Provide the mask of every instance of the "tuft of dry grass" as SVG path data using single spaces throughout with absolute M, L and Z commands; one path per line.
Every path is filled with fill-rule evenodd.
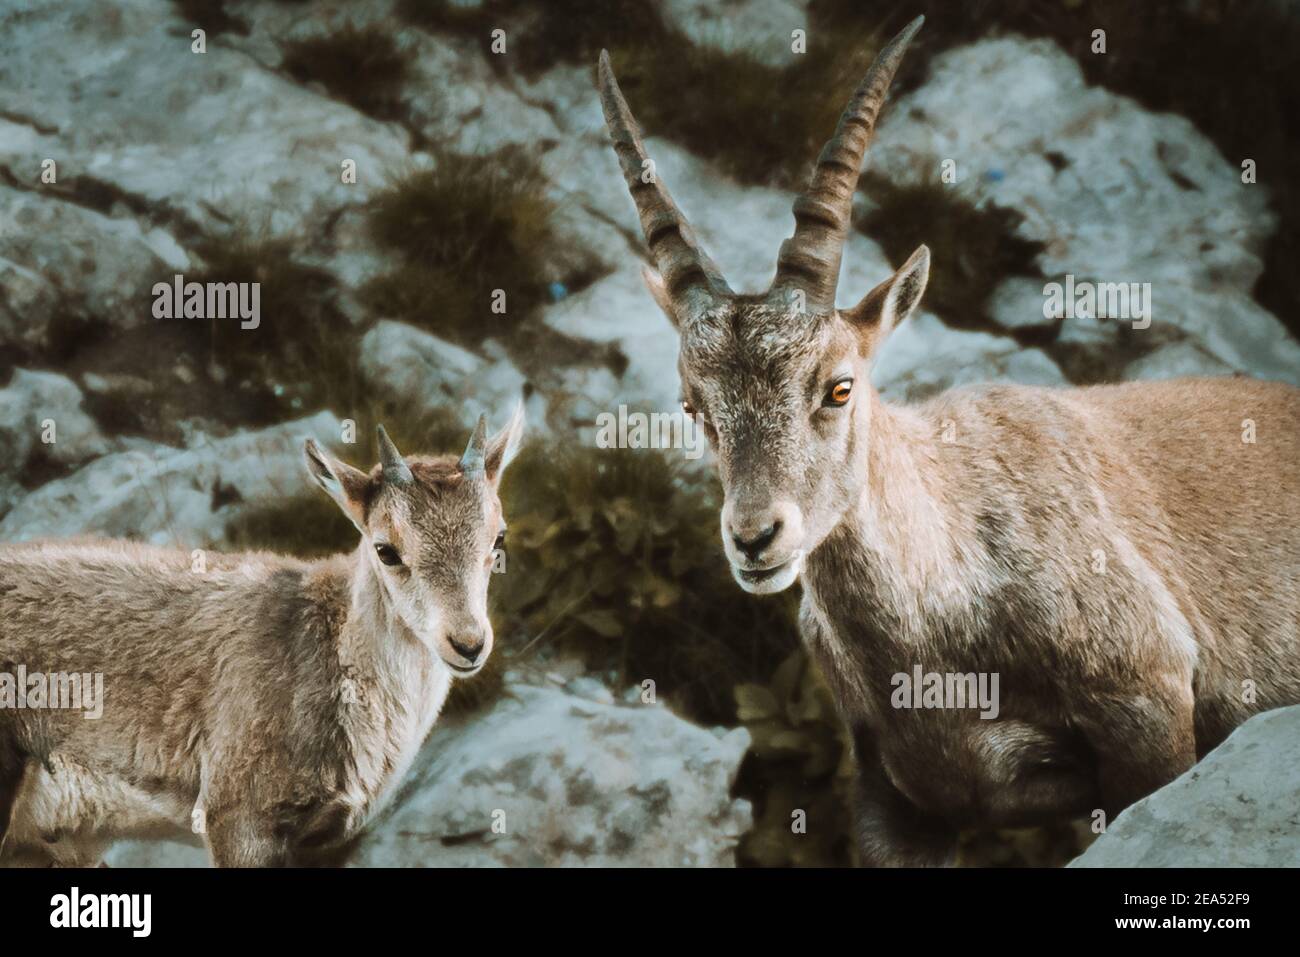
M 486 154 L 468 155 L 439 151 L 434 168 L 402 174 L 372 200 L 368 230 L 376 246 L 394 256 L 395 267 L 370 282 L 363 291 L 363 299 L 377 314 L 399 318 L 450 339 L 471 344 L 513 329 L 544 301 L 547 283 L 543 258 L 550 240 L 551 205 L 545 194 L 545 181 L 537 165 L 523 149 L 511 146 Z M 505 292 L 505 313 L 493 312 L 494 290 Z
M 377 119 L 388 121 L 403 120 L 407 112 L 403 97 L 406 86 L 411 76 L 415 57 L 414 51 L 401 46 L 388 31 L 377 25 L 357 26 L 348 24 L 331 33 L 288 41 L 282 44 L 282 69 L 297 81 L 304 83 L 319 82 L 330 95 Z
M 226 8 L 227 0 L 173 0 L 178 14 L 189 23 L 203 29 L 209 39 L 224 33 L 231 33 L 246 37 L 249 33 L 249 27 L 246 21 L 239 17 L 230 13 Z
M 238 235 L 224 239 L 209 239 L 196 248 L 203 265 L 185 277 L 187 282 L 259 283 L 260 323 L 256 329 L 244 329 L 238 320 L 213 318 L 203 322 L 184 321 L 189 349 L 199 367 L 232 390 L 249 391 L 263 408 L 267 421 L 325 406 L 345 397 L 354 402 L 358 380 L 352 325 L 334 306 L 334 279 L 328 272 L 302 262 L 298 241 L 288 237 L 266 238 Z
M 534 77 L 558 64 L 581 65 L 593 63 L 601 48 L 642 44 L 657 45 L 668 31 L 656 4 L 633 0 L 487 0 L 472 6 L 445 0 L 398 0 L 397 13 L 405 21 L 424 30 L 477 40 L 486 54 L 490 53 L 491 31 L 499 27 L 508 29 L 508 57 L 489 54 L 489 62 L 501 69 L 512 68 L 527 77 Z
M 938 314 L 949 327 L 986 330 L 992 323 L 986 305 L 998 285 L 1009 276 L 1040 276 L 1036 261 L 1043 244 L 1019 237 L 1016 231 L 1022 217 L 1018 212 L 993 205 L 977 207 L 959 197 L 953 190 L 938 184 L 897 186 L 870 172 L 863 177 L 862 188 L 873 204 L 855 228 L 881 245 L 892 264 L 899 265 L 919 246 L 926 243 L 931 251 L 930 276 L 925 295 L 925 308 Z

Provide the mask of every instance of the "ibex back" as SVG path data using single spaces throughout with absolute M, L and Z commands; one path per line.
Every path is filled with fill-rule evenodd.
M 505 527 L 496 486 L 523 427 L 520 410 L 506 429 L 488 441 L 482 420 L 462 458 L 402 457 L 380 428 L 380 464 L 367 474 L 338 461 L 309 440 L 305 450 L 308 471 L 362 533 L 357 552 L 311 563 L 269 554 L 209 554 L 196 566 L 190 552 L 122 543 L 38 543 L 0 547 L 0 704 L 0 793 L 0 861 L 92 865 L 115 838 L 203 834 L 215 865 L 255 866 L 323 862 L 358 830 L 399 783 L 445 701 L 452 679 L 476 673 L 490 654 L 493 635 L 486 611 L 487 581 Z M 102 698 L 89 714 L 47 699 L 3 702 L 5 676 L 50 675 L 102 675 Z
M 859 784 L 856 810 L 859 857 L 866 864 L 949 863 L 960 827 L 1026 825 L 1101 810 L 1110 816 L 1180 773 L 1251 713 L 1300 701 L 1300 390 L 1246 379 L 1191 380 L 1058 390 L 995 385 L 952 391 L 918 407 L 886 406 L 869 385 L 870 361 L 890 331 L 915 310 L 926 285 L 930 258 L 925 246 L 852 308 L 836 308 L 836 288 L 859 172 L 885 93 L 919 18 L 883 49 L 850 102 L 794 208 L 795 234 L 781 246 L 772 287 L 762 295 L 735 294 L 701 247 L 661 181 L 649 176 L 645 146 L 604 54 L 598 72 L 605 117 L 657 271 L 645 270 L 650 291 L 679 332 L 683 410 L 697 417 L 711 439 L 725 492 L 722 538 L 738 584 L 755 594 L 780 591 L 802 577 L 801 631 L 854 735 Z M 926 694 L 923 707 L 901 689 L 917 674 L 998 676 L 997 717 Z

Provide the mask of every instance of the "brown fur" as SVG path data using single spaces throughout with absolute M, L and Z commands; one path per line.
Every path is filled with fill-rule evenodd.
M 872 358 L 891 330 L 917 308 L 929 274 L 925 246 L 851 309 L 835 308 L 835 289 L 860 166 L 893 72 L 923 19 L 917 18 L 883 49 L 854 95 L 794 207 L 795 235 L 781 247 L 774 284 L 762 295 L 735 295 L 694 240 L 663 182 L 642 186 L 645 145 L 604 55 L 597 74 L 607 123 L 658 271 L 645 270 L 650 292 L 680 332 L 683 403 L 711 438 L 724 491 L 722 538 L 735 578 L 748 591 L 771 594 L 803 579 L 801 631 L 854 735 L 859 781 L 856 815 L 860 859 L 867 864 L 931 864 L 951 861 L 956 831 L 962 826 L 1031 824 L 1101 809 L 1110 816 L 1180 773 L 1252 713 L 1300 701 L 1300 390 L 1246 379 L 1190 380 L 1064 390 L 995 386 L 955 390 L 913 409 L 882 404 L 869 381 Z M 923 673 L 999 676 L 1000 711 L 992 721 L 971 708 L 907 708 L 893 698 L 893 677 Z M 1242 441 L 1247 419 L 1255 424 L 1256 442 Z
M 725 491 L 724 542 L 741 586 L 760 593 L 781 590 L 803 573 L 801 629 L 854 733 L 860 767 L 859 851 L 868 863 L 941 863 L 949 860 L 958 827 L 1026 825 L 1102 809 L 1110 816 L 1180 773 L 1251 714 L 1300 699 L 1300 390 L 1246 379 L 1185 380 L 1062 390 L 997 385 L 955 390 L 915 408 L 887 406 L 868 384 L 870 358 L 891 327 L 914 309 L 924 287 L 925 257 L 919 255 L 855 309 L 819 316 L 790 313 L 746 297 L 680 323 L 683 391 L 711 434 Z M 927 672 L 1000 675 L 1001 713 L 984 721 L 975 710 L 916 710 L 891 708 L 891 677 L 918 666 Z M 828 409 L 823 396 L 846 373 L 854 380 L 848 405 Z M 736 542 L 775 522 L 779 529 L 759 553 L 746 554 Z M 1245 419 L 1255 425 L 1256 443 L 1242 442 Z

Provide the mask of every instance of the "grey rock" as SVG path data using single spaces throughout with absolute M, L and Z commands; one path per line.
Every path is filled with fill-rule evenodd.
M 731 799 L 729 790 L 750 738 L 741 728 L 720 739 L 659 707 L 615 705 L 578 697 L 554 688 L 516 687 L 485 715 L 439 722 L 393 806 L 367 831 L 350 863 L 360 866 L 731 866 L 737 838 L 750 826 L 749 802 Z
M 607 686 L 597 679 L 585 676 L 580 676 L 570 681 L 566 686 L 566 691 L 570 694 L 603 704 L 613 704 L 615 700 L 613 693 Z
M 554 688 L 516 685 L 487 712 L 439 721 L 390 807 L 379 815 L 356 844 L 349 866 L 423 867 L 472 866 L 733 866 L 735 844 L 752 823 L 749 802 L 728 795 L 750 737 L 745 729 L 735 729 L 719 734 L 683 721 L 663 707 L 604 703 Z M 106 855 L 111 866 L 204 866 L 207 858 L 200 848 L 176 842 L 123 842 Z
M 1124 379 L 1167 379 L 1181 377 L 1229 375 L 1234 373 L 1232 368 L 1193 341 L 1182 341 L 1169 343 L 1140 358 L 1129 363 L 1124 369 Z
M 20 541 L 38 538 L 89 535 L 138 538 L 156 544 L 188 547 L 217 545 L 224 539 L 226 524 L 247 509 L 289 498 L 312 489 L 303 464 L 302 443 L 309 436 L 333 447 L 341 434 L 340 420 L 327 411 L 308 418 L 257 431 L 246 431 L 179 449 L 156 444 L 147 450 L 135 448 L 102 456 L 67 476 L 46 483 L 20 500 L 0 521 L 0 540 Z
M 743 52 L 771 66 L 788 65 L 797 55 L 792 50 L 792 30 L 807 29 L 807 0 L 735 0 L 721 5 L 714 0 L 666 0 L 663 10 L 666 20 L 683 31 L 695 44 L 715 47 L 728 53 Z
M 232 219 L 275 234 L 320 228 L 338 209 L 360 201 L 406 159 L 408 136 L 397 127 L 365 117 L 351 107 L 297 85 L 224 37 L 209 37 L 205 54 L 191 52 L 191 28 L 179 7 L 167 0 L 118 0 L 93 14 L 75 0 L 55 0 L 0 14 L 0 114 L 32 116 L 39 148 L 0 136 L 0 166 L 22 171 L 22 182 L 34 181 L 40 169 L 27 170 L 34 155 L 63 159 L 63 177 L 105 183 L 153 219 L 221 234 Z M 357 161 L 357 184 L 341 183 L 342 160 Z
M 1258 714 L 1234 731 L 1222 744 L 1179 778 L 1123 811 L 1071 867 L 1300 867 L 1300 705 Z
M 1300 384 L 1300 347 L 1276 318 L 1253 302 L 1250 291 L 1263 270 L 1263 248 L 1275 225 L 1265 186 L 1241 183 L 1240 157 L 1225 158 L 1185 117 L 1148 112 L 1130 99 L 1086 84 L 1078 64 L 1050 41 L 1003 37 L 956 48 L 935 58 L 928 82 L 895 103 L 881 124 L 869 161 L 874 171 L 899 184 L 951 189 L 976 206 L 993 203 L 1024 215 L 1018 235 L 1045 245 L 1037 263 L 1047 280 L 1151 283 L 1151 327 L 1130 334 L 1155 346 L 1185 339 L 1227 368 Z M 1125 324 L 1114 320 L 1066 319 L 1061 339 L 1116 377 L 1135 349 L 1124 342 Z M 994 318 L 1009 329 L 1042 323 L 1042 303 L 1025 280 L 1016 279 L 1014 288 L 994 296 Z M 945 160 L 957 161 L 957 183 L 945 186 L 939 177 Z
M 118 328 L 129 329 L 151 320 L 149 290 L 153 282 L 166 279 L 189 266 L 189 257 L 170 234 L 127 217 L 113 217 L 70 203 L 0 185 L 0 289 L 0 343 L 31 354 L 60 344 L 52 341 L 53 325 L 63 312 L 89 316 Z M 0 150 L 3 154 L 7 130 L 16 128 L 0 119 Z
M 0 390 L 0 449 L 5 450 L 0 462 L 0 516 L 4 514 L 23 497 L 20 479 L 36 458 L 41 457 L 60 466 L 72 468 L 109 450 L 109 444 L 93 419 L 82 410 L 83 393 L 70 379 L 54 373 L 16 369 L 8 386 Z
M 1011 338 L 987 333 L 952 329 L 930 313 L 916 314 L 892 332 L 881 349 L 873 368 L 873 379 L 884 398 L 895 401 L 919 401 L 955 386 L 985 382 L 1012 382 L 1029 385 L 1065 385 L 1066 379 L 1054 361 L 1039 349 L 1023 349 Z
M 516 403 L 523 399 L 525 378 L 500 351 L 492 358 L 485 358 L 409 325 L 391 320 L 378 322 L 362 339 L 360 365 L 363 377 L 372 390 L 417 409 L 451 408 L 466 427 L 472 427 L 481 413 L 487 413 L 492 424 L 499 428 Z

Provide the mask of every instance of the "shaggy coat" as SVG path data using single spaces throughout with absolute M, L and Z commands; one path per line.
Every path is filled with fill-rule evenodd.
M 737 583 L 755 594 L 775 593 L 802 580 L 801 632 L 853 734 L 859 782 L 856 808 L 858 857 L 866 864 L 940 864 L 952 861 L 961 827 L 1029 825 L 1100 811 L 1109 817 L 1182 772 L 1252 713 L 1300 701 L 1300 390 L 1246 379 L 1193 380 L 1056 390 L 998 385 L 954 390 L 913 408 L 883 404 L 869 381 L 873 361 L 890 331 L 915 311 L 927 283 L 930 258 L 924 246 L 853 307 L 838 307 L 836 291 L 861 166 L 894 73 L 923 20 L 919 17 L 883 48 L 855 92 L 793 206 L 795 232 L 780 246 L 772 285 L 762 294 L 735 293 L 702 247 L 659 176 L 604 52 L 597 73 L 606 122 L 655 267 L 644 272 L 650 292 L 679 332 L 683 408 L 709 435 L 726 497 L 721 517 L 723 544 Z M 997 708 L 897 695 L 899 678 L 919 673 L 999 687 Z
M 464 458 L 403 460 L 380 431 L 382 464 L 367 475 L 307 443 L 309 471 L 362 531 L 357 551 L 310 563 L 267 553 L 204 554 L 119 542 L 46 542 L 0 546 L 0 695 L 5 675 L 102 675 L 103 700 L 86 707 L 0 706 L 0 861 L 93 866 L 109 843 L 120 838 L 202 836 L 217 866 L 255 866 L 327 862 L 393 794 L 442 708 L 453 679 L 478 671 L 492 649 L 485 597 L 494 556 L 505 534 L 496 484 L 523 427 L 519 413 L 505 432 L 487 442 L 482 422 Z

